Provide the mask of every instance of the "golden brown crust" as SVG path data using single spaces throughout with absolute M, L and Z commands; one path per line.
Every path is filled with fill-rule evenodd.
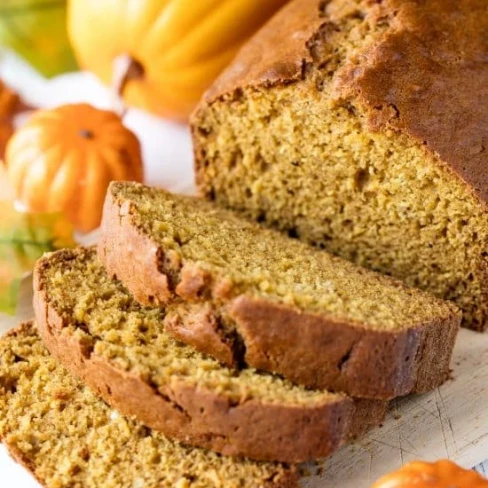
M 233 318 L 246 345 L 246 362 L 256 368 L 271 371 L 275 371 L 294 382 L 305 384 L 313 388 L 326 388 L 336 391 L 342 391 L 357 397 L 390 399 L 410 393 L 421 393 L 431 390 L 444 382 L 448 377 L 450 360 L 459 324 L 459 317 L 455 315 L 446 319 L 442 325 L 440 319 L 399 332 L 385 332 L 362 329 L 350 324 L 333 321 L 328 318 L 300 312 L 291 308 L 259 299 L 240 296 L 229 305 L 229 314 Z
M 44 288 L 40 276 L 43 266 L 49 266 L 46 260 L 40 260 L 34 276 L 34 305 L 38 327 L 47 349 L 71 372 L 82 379 L 109 404 L 126 415 L 133 415 L 149 427 L 188 444 L 207 448 L 226 455 L 243 456 L 258 460 L 269 460 L 295 463 L 326 456 L 333 452 L 349 437 L 356 434 L 349 429 L 349 422 L 357 430 L 360 426 L 350 418 L 355 414 L 371 419 L 369 425 L 380 423 L 384 413 L 385 402 L 366 404 L 356 411 L 350 398 L 344 397 L 335 402 L 330 401 L 311 406 L 267 404 L 255 399 L 243 399 L 237 402 L 230 397 L 204 388 L 190 387 L 176 379 L 158 390 L 145 379 L 126 371 L 96 354 L 92 349 L 87 347 L 72 334 L 63 333 L 63 329 L 70 324 L 69 318 L 63 320 L 54 303 L 50 303 L 48 293 Z
M 294 382 L 312 388 L 344 392 L 355 397 L 387 400 L 414 392 L 425 392 L 441 384 L 447 379 L 454 340 L 459 327 L 460 318 L 453 306 L 451 315 L 425 324 L 414 324 L 407 330 L 396 332 L 379 332 L 363 328 L 357 324 L 342 323 L 330 317 L 315 315 L 269 301 L 236 294 L 227 286 L 221 277 L 210 277 L 198 272 L 196 264 L 178 261 L 178 266 L 163 265 L 165 250 L 159 247 L 152 238 L 136 227 L 131 216 L 130 208 L 108 192 L 98 250 L 100 259 L 110 275 L 117 275 L 137 300 L 145 305 L 165 303 L 172 290 L 176 301 L 178 290 L 185 290 L 184 297 L 188 302 L 187 313 L 174 320 L 170 331 L 179 339 L 231 366 L 242 360 L 251 367 L 280 374 Z M 216 324 L 223 319 L 234 322 L 239 341 L 245 345 L 230 358 L 231 350 L 226 338 L 221 336 L 218 343 Z M 216 297 L 217 289 L 220 306 L 206 309 L 206 315 L 201 315 L 199 302 L 194 302 L 193 312 L 191 299 Z M 169 283 L 168 276 L 172 276 L 173 290 L 167 288 L 159 295 L 160 283 Z M 244 358 L 235 356 L 245 349 Z M 146 277 L 142 281 L 134 269 Z
M 348 437 L 344 439 L 344 443 L 355 440 L 368 432 L 371 428 L 379 425 L 378 419 L 386 417 L 386 412 L 388 408 L 388 403 L 383 402 L 379 402 L 375 400 L 363 399 L 354 399 L 354 403 L 355 413 L 352 417 L 349 427 Z
M 369 49 L 363 57 L 367 61 L 360 66 L 350 64 L 345 68 L 339 89 L 342 96 L 357 97 L 369 110 L 370 124 L 373 130 L 392 128 L 408 134 L 422 144 L 430 151 L 439 155 L 473 190 L 486 203 L 488 199 L 488 174 L 485 169 L 488 158 L 488 65 L 488 20 L 486 0 L 430 0 L 426 2 L 403 2 L 399 0 L 389 0 L 385 6 L 388 10 L 397 12 L 389 32 L 379 44 Z
M 324 21 L 319 15 L 319 3 L 324 3 L 317 0 L 297 0 L 290 3 L 278 12 L 272 20 L 266 25 L 243 47 L 235 60 L 222 74 L 204 95 L 204 101 L 209 103 L 224 95 L 229 95 L 237 90 L 252 86 L 266 86 L 287 83 L 303 78 L 306 63 L 313 62 L 307 43 L 314 33 Z
M 135 299 L 139 302 L 145 302 L 156 305 L 161 305 L 171 298 L 171 291 L 168 277 L 159 273 L 159 263 L 165 258 L 160 253 L 158 246 L 153 245 L 144 235 L 132 227 L 123 226 L 123 233 L 118 240 L 120 246 L 124 249 L 124 253 L 107 253 L 114 244 L 111 240 L 110 230 L 106 228 L 109 222 L 122 227 L 125 215 L 129 214 L 129 201 L 119 208 L 109 205 L 106 199 L 103 212 L 104 217 L 101 226 L 102 231 L 99 241 L 98 251 L 99 257 L 104 264 L 108 275 L 117 276 L 116 270 L 123 265 L 126 274 L 130 277 L 132 286 L 130 290 Z M 151 283 L 152 289 L 150 295 L 147 294 L 147 283 Z M 144 249 L 144 254 L 141 254 L 141 249 Z M 177 262 L 171 265 L 177 267 Z
M 425 146 L 426 150 L 436 154 L 471 187 L 484 203 L 488 202 L 488 173 L 485 169 L 488 152 L 488 77 L 488 19 L 485 0 L 433 0 L 421 1 L 385 0 L 381 2 L 362 2 L 379 19 L 388 19 L 389 24 L 385 33 L 361 55 L 354 56 L 355 62 L 346 63 L 337 75 L 335 98 L 359 100 L 367 111 L 371 128 L 378 131 L 390 128 L 407 134 Z M 327 3 L 321 0 L 294 0 L 277 14 L 240 52 L 233 63 L 221 76 L 207 93 L 200 108 L 220 98 L 239 96 L 239 90 L 250 87 L 261 88 L 293 82 L 303 78 L 306 72 L 305 65 L 312 62 L 310 47 L 314 34 L 335 18 L 320 16 Z M 200 151 L 196 148 L 198 174 Z
M 219 322 L 217 313 L 209 303 L 191 303 L 172 307 L 173 312 L 170 312 L 165 319 L 165 330 L 172 334 L 175 338 L 193 347 L 204 354 L 209 354 L 222 363 L 230 367 L 235 367 L 236 365 L 232 343 L 224 340 L 219 330 Z

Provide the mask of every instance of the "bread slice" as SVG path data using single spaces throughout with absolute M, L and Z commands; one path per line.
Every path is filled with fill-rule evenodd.
M 145 427 L 137 421 L 123 417 L 98 398 L 84 385 L 68 374 L 66 370 L 49 355 L 32 323 L 25 323 L 0 339 L 0 438 L 15 459 L 22 464 L 47 488 L 77 487 L 88 488 L 205 488 L 290 488 L 298 486 L 295 470 L 285 465 L 227 458 L 202 449 L 187 447 Z
M 434 388 L 446 379 L 460 315 L 454 306 L 382 276 L 365 270 L 274 231 L 263 229 L 205 201 L 173 195 L 141 185 L 115 183 L 108 189 L 98 253 L 109 273 L 122 281 L 140 303 L 151 305 L 185 301 L 167 316 L 167 330 L 181 340 L 229 365 L 247 365 L 262 370 L 275 372 L 296 383 L 319 389 L 326 388 L 359 397 L 385 399 Z
M 38 326 L 48 350 L 70 371 L 80 377 L 111 405 L 127 415 L 133 415 L 146 425 L 180 441 L 214 450 L 223 454 L 249 457 L 253 459 L 298 462 L 327 456 L 335 450 L 351 435 L 381 421 L 386 409 L 385 402 L 366 401 L 357 403 L 343 395 L 304 389 L 272 375 L 264 375 L 248 369 L 236 373 L 175 340 L 165 330 L 163 323 L 166 311 L 162 309 L 146 309 L 137 304 L 121 284 L 108 278 L 103 268 L 96 260 L 94 250 L 80 249 L 73 251 L 60 251 L 40 259 L 35 271 L 34 302 Z
M 382 0 L 293 0 L 245 47 L 207 95 L 192 120 L 198 183 L 201 194 L 212 200 L 368 268 L 383 272 L 455 303 L 463 310 L 463 325 L 480 331 L 488 328 L 488 109 L 488 20 L 486 0 Z

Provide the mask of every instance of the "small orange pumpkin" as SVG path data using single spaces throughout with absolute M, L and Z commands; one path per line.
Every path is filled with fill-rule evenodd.
M 1 159 L 4 155 L 5 148 L 8 142 L 14 131 L 12 123 L 7 119 L 2 119 L 0 122 L 0 157 Z
M 39 111 L 10 139 L 6 149 L 6 160 L 8 176 L 18 200 L 31 212 L 63 212 L 78 230 L 85 232 L 93 230 L 100 224 L 104 199 L 108 185 L 113 180 L 128 180 L 143 181 L 143 168 L 140 145 L 136 136 L 124 126 L 120 117 L 115 113 L 98 109 L 86 104 L 60 106 L 56 109 Z
M 20 99 L 18 95 L 9 88 L 0 80 L 0 158 L 3 157 L 5 148 L 8 141 L 14 132 L 13 121 L 13 117 L 22 110 L 26 108 Z
M 466 470 L 451 461 L 445 460 L 432 463 L 424 462 L 413 462 L 406 465 L 401 469 L 387 475 L 374 484 L 372 488 L 488 488 L 488 481 L 477 473 L 471 470 Z

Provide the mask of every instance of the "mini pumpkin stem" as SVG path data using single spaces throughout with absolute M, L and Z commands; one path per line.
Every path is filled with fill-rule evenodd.
M 128 54 L 123 54 L 116 57 L 113 64 L 113 76 L 111 88 L 115 98 L 116 110 L 122 118 L 128 109 L 123 101 L 123 94 L 128 82 L 132 80 L 141 79 L 144 75 L 144 69 L 141 63 Z
M 79 135 L 83 138 L 88 139 L 92 139 L 94 136 L 93 132 L 89 130 L 85 129 L 81 129 L 79 132 Z

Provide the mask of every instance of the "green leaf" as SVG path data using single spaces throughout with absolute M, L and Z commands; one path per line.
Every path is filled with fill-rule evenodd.
M 66 0 L 0 0 L 0 45 L 12 49 L 48 78 L 61 73 L 78 69 L 68 38 L 66 23 Z
M 19 279 L 15 279 L 11 282 L 9 287 L 4 290 L 6 291 L 0 291 L 0 311 L 10 315 L 14 315 L 16 311 L 17 306 L 18 298 L 20 291 L 22 280 L 20 277 Z
M 73 230 L 71 225 L 62 214 L 30 214 L 18 212 L 14 209 L 13 202 L 0 202 L 0 214 L 2 218 L 0 222 L 0 312 L 14 315 L 17 305 L 22 279 L 31 272 L 37 259 L 41 257 L 44 253 L 67 247 L 74 247 Z

